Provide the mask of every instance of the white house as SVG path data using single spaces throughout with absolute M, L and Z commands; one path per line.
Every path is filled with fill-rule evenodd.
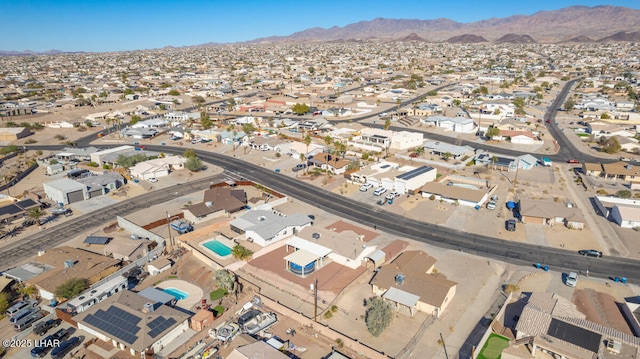
M 633 228 L 640 227 L 640 205 L 635 206 L 619 204 L 615 204 L 611 210 L 611 218 L 619 225 L 624 228 Z
M 231 229 L 236 232 L 241 234 L 245 234 L 248 241 L 252 241 L 263 247 L 296 234 L 303 228 L 311 225 L 312 221 L 307 215 L 299 214 L 286 215 L 275 211 L 263 210 L 250 210 L 230 222 Z
M 456 117 L 450 117 L 438 115 L 425 118 L 421 122 L 428 126 L 433 126 L 443 128 L 459 133 L 471 133 L 475 131 L 475 124 L 473 120 L 468 118 Z
M 127 145 L 120 146 L 111 148 L 96 152 L 90 154 L 90 158 L 92 162 L 94 162 L 100 166 L 103 164 L 103 160 L 104 158 L 113 154 L 118 154 L 122 153 L 122 154 L 136 150 L 133 146 Z
M 437 176 L 437 171 L 435 168 L 428 166 L 422 166 L 396 176 L 394 185 L 395 191 L 400 194 L 413 193 L 417 191 L 428 182 L 434 182 Z
M 487 199 L 488 193 L 484 191 L 453 185 L 451 186 L 436 182 L 427 182 L 420 190 L 423 197 L 428 198 L 432 196 L 436 200 L 440 200 L 451 203 L 458 203 L 462 205 L 473 207 L 482 205 Z
M 405 131 L 399 131 L 392 134 L 390 145 L 391 149 L 403 150 L 412 149 L 423 145 L 424 137 L 422 133 Z

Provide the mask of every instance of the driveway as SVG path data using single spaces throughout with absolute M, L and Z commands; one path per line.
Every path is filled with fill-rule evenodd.
M 548 246 L 548 242 L 547 242 L 545 234 L 543 225 L 529 224 L 524 224 L 525 231 L 526 235 L 526 242 L 531 244 L 544 246 Z

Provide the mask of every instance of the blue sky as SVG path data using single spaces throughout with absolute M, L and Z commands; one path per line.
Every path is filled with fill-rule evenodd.
M 517 14 L 529 15 L 539 11 L 559 9 L 577 4 L 572 0 L 538 0 L 534 1 L 490 0 L 427 1 L 423 0 L 326 0 L 322 1 L 286 0 L 212 0 L 208 1 L 136 0 L 0 0 L 0 11 L 3 15 L 0 24 L 0 50 L 22 50 L 43 51 L 54 49 L 68 51 L 116 51 L 159 48 L 170 45 L 175 46 L 195 45 L 210 42 L 226 43 L 250 40 L 275 35 L 286 35 L 312 27 L 344 26 L 355 22 L 377 18 L 430 19 L 447 18 L 464 23 L 496 17 L 501 18 Z M 639 9 L 639 0 L 610 0 L 607 4 Z M 589 6 L 602 5 L 599 1 L 582 0 L 579 5 Z

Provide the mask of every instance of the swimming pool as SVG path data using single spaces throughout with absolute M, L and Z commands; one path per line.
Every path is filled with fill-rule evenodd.
M 213 252 L 217 255 L 221 257 L 226 257 L 230 255 L 232 251 L 231 248 L 230 248 L 221 242 L 217 240 L 213 240 L 203 244 L 203 246 Z
M 189 294 L 183 291 L 176 288 L 170 287 L 168 288 L 162 290 L 162 291 L 173 296 L 178 300 L 182 300 L 188 298 Z

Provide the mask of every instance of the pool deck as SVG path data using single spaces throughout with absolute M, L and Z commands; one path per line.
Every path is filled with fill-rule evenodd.
M 186 281 L 182 280 L 177 280 L 173 279 L 171 280 L 167 280 L 160 283 L 156 286 L 161 289 L 172 288 L 176 288 L 189 294 L 188 298 L 178 301 L 176 305 L 181 308 L 189 310 L 192 310 L 194 306 L 200 303 L 203 297 L 204 293 L 202 289 Z

